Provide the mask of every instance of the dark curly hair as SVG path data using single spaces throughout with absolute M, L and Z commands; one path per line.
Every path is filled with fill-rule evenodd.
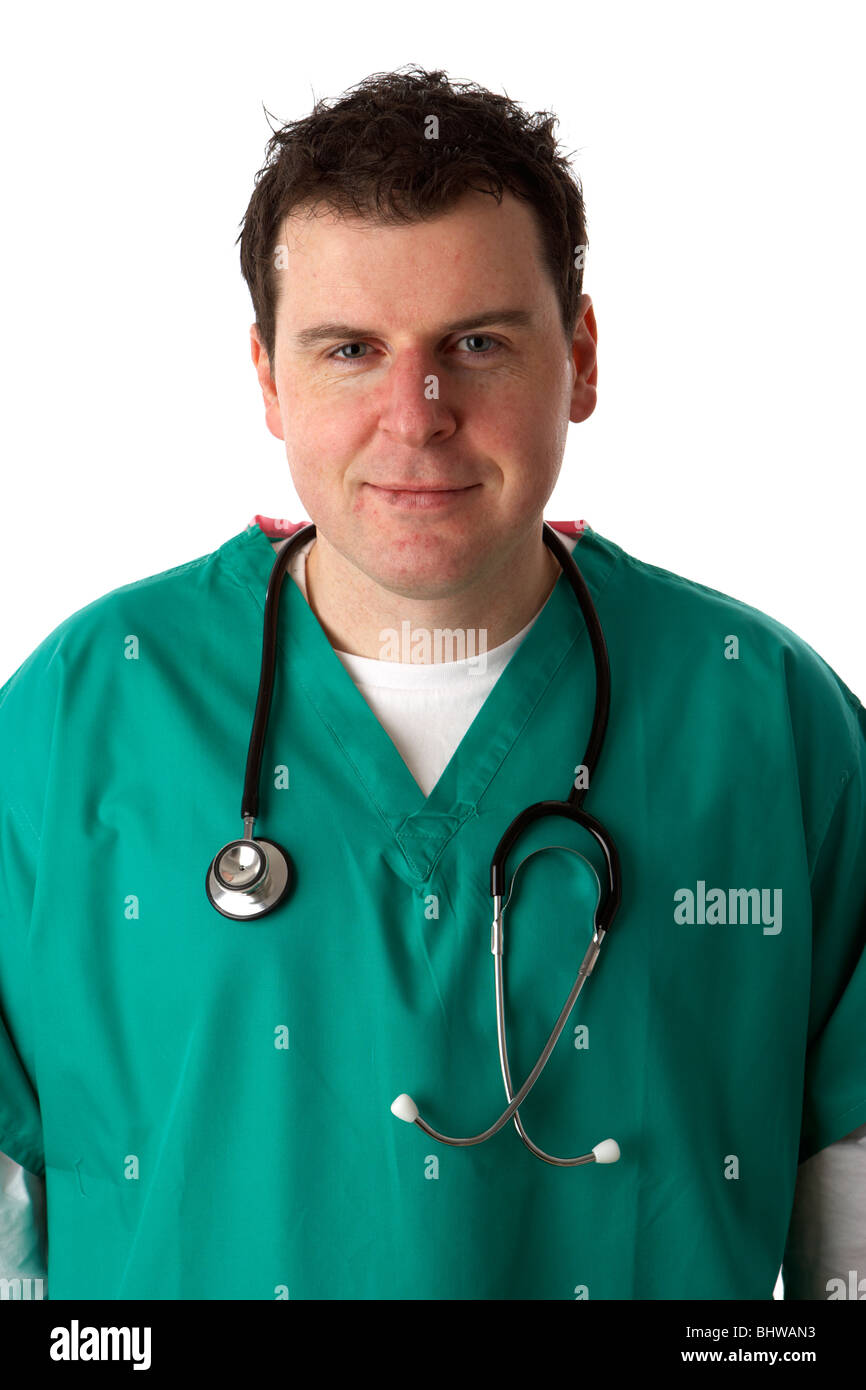
M 251 293 L 259 333 L 273 368 L 278 275 L 273 259 L 284 218 L 300 203 L 322 204 L 337 215 L 350 211 L 383 224 L 418 221 L 448 210 L 469 190 L 490 193 L 501 203 L 504 187 L 533 206 L 541 234 L 544 263 L 556 289 L 566 342 L 572 341 L 583 277 L 583 249 L 587 243 L 582 187 L 554 140 L 557 119 L 548 112 L 526 113 L 516 102 L 471 83 L 451 83 L 443 70 L 411 69 L 368 76 L 332 105 L 316 99 L 311 114 L 274 131 L 238 236 L 242 274 Z M 438 124 L 437 138 L 428 138 L 434 116 Z

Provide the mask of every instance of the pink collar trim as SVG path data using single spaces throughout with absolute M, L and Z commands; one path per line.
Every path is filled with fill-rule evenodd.
M 247 529 L 257 525 L 269 539 L 287 538 L 309 524 L 309 521 L 293 522 L 289 520 L 257 514 L 247 523 Z M 548 524 L 556 531 L 569 536 L 574 536 L 579 540 L 589 525 L 585 520 L 549 521 Z

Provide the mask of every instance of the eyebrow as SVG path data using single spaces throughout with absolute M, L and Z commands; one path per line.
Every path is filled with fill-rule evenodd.
M 312 347 L 322 342 L 337 339 L 352 341 L 378 336 L 374 330 L 337 322 L 324 322 L 299 331 L 292 336 L 294 344 L 300 350 Z M 530 327 L 535 319 L 530 311 L 520 308 L 506 308 L 481 311 L 478 315 L 464 317 L 445 326 L 443 330 L 444 334 L 500 324 L 517 327 Z

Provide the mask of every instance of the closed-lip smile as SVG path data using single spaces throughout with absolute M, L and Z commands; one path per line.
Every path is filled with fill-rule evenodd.
M 374 484 L 369 484 L 384 491 L 395 492 L 399 491 L 414 492 L 461 491 L 477 485 L 463 485 L 459 486 L 449 485 L 415 483 L 405 484 Z
M 453 506 L 459 506 L 477 491 L 482 489 L 479 483 L 455 487 L 439 484 L 409 484 L 385 485 L 367 484 L 380 494 L 381 501 L 389 507 L 412 512 L 441 510 Z

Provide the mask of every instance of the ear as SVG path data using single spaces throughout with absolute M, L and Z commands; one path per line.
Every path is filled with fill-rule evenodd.
M 261 338 L 257 324 L 253 323 L 250 328 L 251 355 L 262 392 L 265 409 L 266 426 L 277 439 L 284 439 L 284 434 L 280 407 L 270 362 Z
M 597 329 L 592 301 L 588 295 L 581 295 L 572 343 L 572 358 L 575 370 L 575 378 L 571 396 L 570 421 L 577 423 L 587 418 L 595 409 L 597 398 Z

